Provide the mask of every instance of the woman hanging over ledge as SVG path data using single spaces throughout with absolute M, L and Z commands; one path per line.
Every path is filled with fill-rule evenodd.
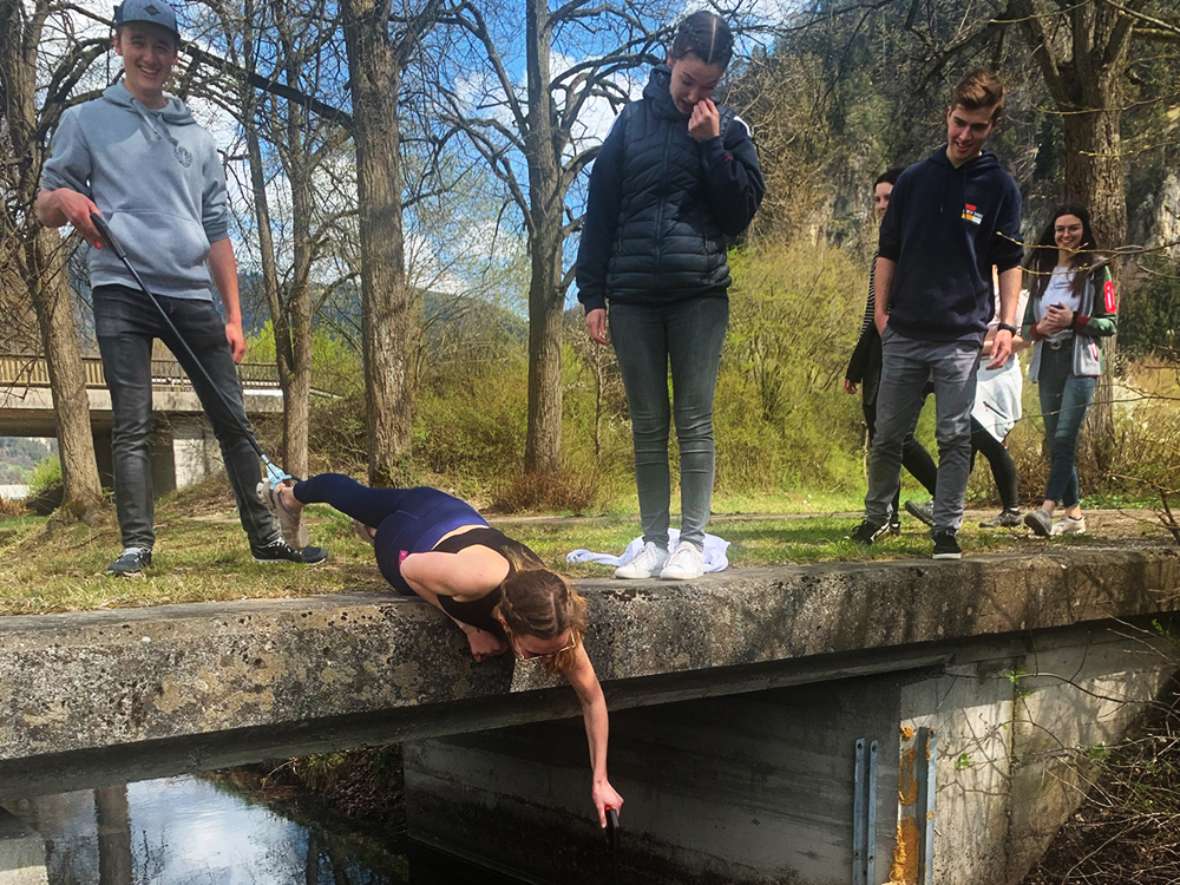
M 353 519 L 359 533 L 373 544 L 380 572 L 399 593 L 417 595 L 446 614 L 466 635 L 473 656 L 478 662 L 511 650 L 518 659 L 538 662 L 566 677 L 579 699 L 588 740 L 593 777 L 592 796 L 601 826 L 605 827 L 607 809 L 621 809 L 624 801 L 607 780 L 608 713 L 603 693 L 583 643 L 587 620 L 585 601 L 564 577 L 546 568 L 533 550 L 492 528 L 470 504 L 434 488 L 371 489 L 344 475 L 328 473 L 274 487 L 261 483 L 258 492 L 288 534 L 297 534 L 304 505 L 324 502 Z

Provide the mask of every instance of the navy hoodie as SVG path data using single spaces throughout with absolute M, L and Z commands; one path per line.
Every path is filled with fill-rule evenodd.
M 889 207 L 880 228 L 879 255 L 897 263 L 889 294 L 889 326 L 903 335 L 920 340 L 981 342 L 993 313 L 992 265 L 1002 272 L 1020 265 L 1022 256 L 1020 237 L 1021 197 L 1016 182 L 990 151 L 956 168 L 948 161 L 945 144 L 925 160 L 905 169 L 892 192 Z

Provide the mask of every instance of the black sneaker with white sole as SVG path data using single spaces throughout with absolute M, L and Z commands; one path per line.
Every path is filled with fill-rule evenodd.
M 944 530 L 933 533 L 934 548 L 933 553 L 933 560 L 957 560 L 962 558 L 962 551 L 957 541 L 956 532 L 952 530 Z
M 321 548 L 314 546 L 308 546 L 298 549 L 291 546 L 283 539 L 279 538 L 266 545 L 258 546 L 251 544 L 251 552 L 255 561 L 263 563 L 282 562 L 289 562 L 306 565 L 314 565 L 325 561 L 327 557 L 327 552 Z
M 151 566 L 152 552 L 149 548 L 129 547 L 124 549 L 120 556 L 106 568 L 107 576 L 122 577 L 142 577 L 145 569 Z
M 865 518 L 847 538 L 861 545 L 869 546 L 889 531 L 889 527 L 887 523 L 875 523 Z

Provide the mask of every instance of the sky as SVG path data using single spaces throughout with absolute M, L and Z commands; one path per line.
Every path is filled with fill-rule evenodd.
M 525 248 L 519 212 L 466 220 L 466 226 L 441 219 L 437 205 L 429 222 L 408 217 L 406 252 L 411 277 L 437 291 L 461 292 L 472 289 L 477 278 L 486 278 L 479 261 L 503 264 L 506 256 L 513 259 Z M 249 173 L 242 145 L 240 127 L 229 113 L 200 98 L 190 98 L 187 103 L 200 124 L 210 131 L 225 160 L 228 192 L 236 223 L 232 232 L 240 265 L 247 270 L 255 268 L 255 227 L 250 207 Z M 554 74 L 605 49 L 612 38 L 602 29 L 570 29 L 554 48 L 551 69 Z M 615 110 L 605 98 L 594 98 L 581 110 L 566 157 L 601 142 L 614 122 Z M 290 253 L 282 222 L 290 213 L 290 194 L 272 151 L 267 151 L 272 174 L 267 192 L 274 218 L 281 263 L 290 265 Z M 505 67 L 522 95 L 525 80 L 523 36 L 519 28 L 509 27 L 500 37 Z M 489 74 L 473 54 L 452 78 L 460 95 L 472 103 L 472 112 Z M 97 88 L 120 70 L 121 60 L 112 52 L 94 64 L 82 88 Z M 615 80 L 631 98 L 638 98 L 647 79 L 646 67 L 619 76 Z M 75 33 L 80 37 L 103 36 L 108 29 L 77 11 L 70 14 Z M 762 17 L 781 17 L 781 0 L 747 0 Z M 111 0 L 77 0 L 80 7 L 104 18 L 111 15 Z M 195 39 L 214 54 L 221 54 L 217 47 L 193 34 L 185 24 L 196 4 L 189 4 L 180 17 L 186 38 Z M 576 214 L 583 210 L 585 177 L 571 190 L 567 203 Z M 64 42 L 52 34 L 42 47 L 45 58 L 52 59 L 61 53 Z M 341 187 L 340 178 L 323 177 L 319 189 L 326 201 Z M 313 275 L 325 282 L 341 273 L 337 265 L 324 265 L 315 269 Z M 668 0 L 675 17 L 700 5 Z M 527 187 L 523 158 L 512 158 L 518 179 Z M 567 261 L 572 261 L 577 241 L 567 243 Z M 510 122 L 505 109 L 497 112 L 505 122 Z M 487 252 L 494 241 L 497 255 Z

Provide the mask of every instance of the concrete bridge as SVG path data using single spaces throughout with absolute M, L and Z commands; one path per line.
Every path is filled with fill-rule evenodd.
M 220 450 L 199 400 L 178 362 L 172 359 L 152 359 L 153 409 L 156 421 L 151 457 L 154 490 L 158 495 L 199 481 L 221 467 Z M 0 354 L 0 436 L 56 437 L 57 428 L 46 360 L 28 354 Z M 82 358 L 99 470 L 105 484 L 110 484 L 113 472 L 111 458 L 112 403 L 99 357 Z M 274 365 L 245 362 L 238 367 L 248 415 L 282 414 L 283 402 Z
M 737 570 L 687 583 L 584 581 L 593 623 L 586 641 L 612 708 L 610 775 L 627 800 L 620 882 L 878 884 L 889 881 L 976 885 L 1018 882 L 1083 796 L 1085 749 L 1116 741 L 1180 666 L 1175 637 L 1180 631 L 1180 548 L 1130 543 L 1105 547 L 1048 547 L 1040 554 L 978 556 L 956 563 L 914 561 Z M 377 743 L 403 742 L 409 827 L 413 837 L 505 870 L 529 870 L 526 881 L 599 881 L 607 876 L 601 835 L 591 822 L 586 747 L 573 694 L 540 669 L 504 659 L 475 666 L 454 626 L 417 600 L 371 594 L 0 619 L 0 800 Z M 28 833 L 13 837 L 11 852 L 29 851 Z

